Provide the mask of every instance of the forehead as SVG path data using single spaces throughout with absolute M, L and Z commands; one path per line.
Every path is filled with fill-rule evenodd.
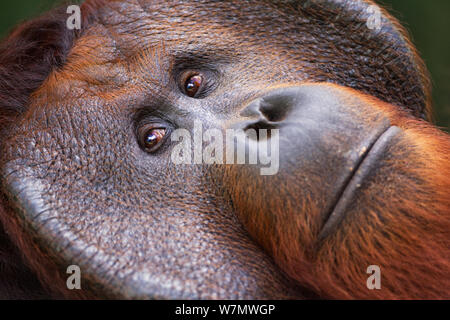
M 76 90 L 85 93 L 89 89 L 94 97 L 102 97 L 102 93 L 114 90 L 113 99 L 121 95 L 116 89 L 123 86 L 123 96 L 133 96 L 133 90 L 139 96 L 150 95 L 142 88 L 170 91 L 171 71 L 178 67 L 194 68 L 210 63 L 215 68 L 232 65 L 239 72 L 238 77 L 241 84 L 245 82 L 248 86 L 257 86 L 269 79 L 295 81 L 306 79 L 309 62 L 300 60 L 294 41 L 288 41 L 286 32 L 289 28 L 286 15 L 276 10 L 268 3 L 258 1 L 251 3 L 240 1 L 178 1 L 174 2 L 158 1 L 109 1 L 94 9 L 93 18 L 84 29 L 82 36 L 76 40 L 62 69 L 54 72 L 34 95 L 32 101 L 39 105 L 42 101 L 72 99 Z M 273 68 L 266 68 L 268 60 Z M 233 71 L 227 74 L 233 76 Z
M 90 22 L 85 27 L 81 37 L 75 42 L 60 76 L 61 82 L 68 78 L 72 87 L 76 79 L 95 87 L 97 83 L 111 82 L 115 85 L 122 83 L 131 88 L 134 80 L 146 86 L 155 79 L 158 87 L 167 88 L 171 67 L 183 61 L 199 61 L 191 58 L 205 59 L 217 65 L 224 60 L 233 66 L 223 79 L 230 83 L 238 73 L 240 88 L 249 87 L 266 82 L 331 82 L 350 87 L 389 102 L 409 109 L 418 114 L 423 112 L 429 93 L 423 65 L 408 41 L 403 38 L 404 32 L 391 17 L 383 13 L 383 32 L 373 33 L 367 26 L 367 7 L 372 3 L 368 0 L 339 1 L 335 0 L 291 1 L 188 1 L 184 0 L 170 1 L 137 0 L 117 1 L 87 0 L 82 10 Z M 62 87 L 60 81 L 52 84 Z M 96 91 L 103 91 L 104 85 Z M 192 63 L 187 67 L 197 67 Z
M 189 51 L 225 49 L 245 50 L 245 47 L 260 45 L 259 39 L 267 45 L 271 46 L 270 35 L 279 33 L 280 26 L 286 23 L 286 18 L 281 15 L 269 5 L 262 2 L 255 2 L 250 5 L 248 2 L 220 1 L 178 1 L 174 2 L 158 1 L 109 1 L 97 10 L 95 21 L 86 34 L 97 34 L 110 38 L 114 47 L 124 55 L 129 55 L 143 48 L 160 44 L 164 42 L 169 47 L 176 47 L 180 50 Z

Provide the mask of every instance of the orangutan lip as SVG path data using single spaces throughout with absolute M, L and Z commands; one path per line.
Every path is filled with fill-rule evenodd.
M 377 165 L 379 162 L 386 154 L 387 149 L 393 137 L 395 137 L 400 131 L 399 127 L 391 126 L 379 136 L 367 151 L 366 153 L 361 156 L 359 163 L 353 174 L 345 185 L 341 194 L 324 224 L 318 238 L 320 242 L 335 231 L 346 215 L 349 207 L 353 202 L 362 184 L 365 179 Z

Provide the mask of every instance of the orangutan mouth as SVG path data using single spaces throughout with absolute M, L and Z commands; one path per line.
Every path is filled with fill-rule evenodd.
M 357 166 L 346 184 L 344 184 L 342 193 L 325 223 L 319 235 L 319 240 L 323 240 L 335 231 L 345 217 L 350 205 L 354 202 L 356 196 L 364 181 L 377 167 L 381 159 L 385 157 L 392 139 L 401 131 L 399 127 L 391 126 L 382 133 L 361 157 Z

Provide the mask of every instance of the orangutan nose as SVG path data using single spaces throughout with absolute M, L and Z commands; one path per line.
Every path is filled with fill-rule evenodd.
M 243 110 L 240 115 L 246 117 L 259 117 L 260 121 L 274 124 L 285 120 L 292 109 L 297 103 L 298 97 L 294 87 L 273 92 L 254 101 Z
M 353 188 L 355 181 L 359 181 L 376 169 L 377 159 L 385 156 L 384 147 L 371 150 L 378 140 L 385 146 L 391 141 L 382 137 L 395 135 L 397 131 L 391 127 L 389 119 L 382 113 L 356 99 L 351 101 L 339 91 L 330 87 L 326 90 L 313 84 L 307 84 L 294 87 L 277 88 L 256 99 L 241 109 L 239 122 L 233 123 L 233 128 L 244 129 L 265 129 L 274 133 L 267 133 L 267 139 L 248 139 L 249 135 L 243 138 L 242 144 L 247 143 L 249 152 L 263 146 L 270 139 L 270 150 L 280 157 L 271 161 L 277 164 L 277 170 L 270 171 L 265 178 L 258 177 L 262 174 L 258 169 L 265 166 L 242 166 L 234 168 L 229 172 L 236 175 L 235 181 L 250 181 L 253 187 L 260 183 L 256 189 L 265 194 L 264 199 L 273 199 L 275 194 L 281 199 L 290 199 L 290 206 L 297 209 L 300 215 L 307 207 L 314 207 L 319 213 L 322 226 L 316 228 L 321 229 L 331 217 L 324 234 L 329 234 L 344 216 L 334 213 L 338 203 L 349 202 L 357 193 L 357 188 Z M 277 210 L 271 206 L 276 202 L 265 203 L 260 201 L 255 204 L 250 196 L 248 201 L 236 200 L 237 203 L 243 204 L 243 213 L 256 205 L 255 212 L 264 208 L 268 214 Z M 360 176 L 360 167 L 365 159 L 364 177 Z M 312 180 L 318 191 L 310 194 Z M 290 189 L 284 189 L 282 185 L 290 185 Z M 233 190 L 237 187 L 231 186 Z

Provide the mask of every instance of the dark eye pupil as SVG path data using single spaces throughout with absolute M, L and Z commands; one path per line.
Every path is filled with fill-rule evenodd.
M 188 96 L 193 97 L 196 95 L 199 90 L 201 86 L 203 81 L 203 77 L 200 75 L 195 75 L 188 78 L 185 85 L 185 89 Z
M 148 131 L 145 137 L 144 143 L 146 148 L 148 148 L 149 149 L 154 147 L 155 146 L 161 141 L 165 134 L 165 129 L 159 128 L 157 129 L 152 129 Z
M 158 138 L 157 137 L 155 134 L 151 134 L 147 136 L 146 143 L 147 145 L 151 145 L 156 142 Z

